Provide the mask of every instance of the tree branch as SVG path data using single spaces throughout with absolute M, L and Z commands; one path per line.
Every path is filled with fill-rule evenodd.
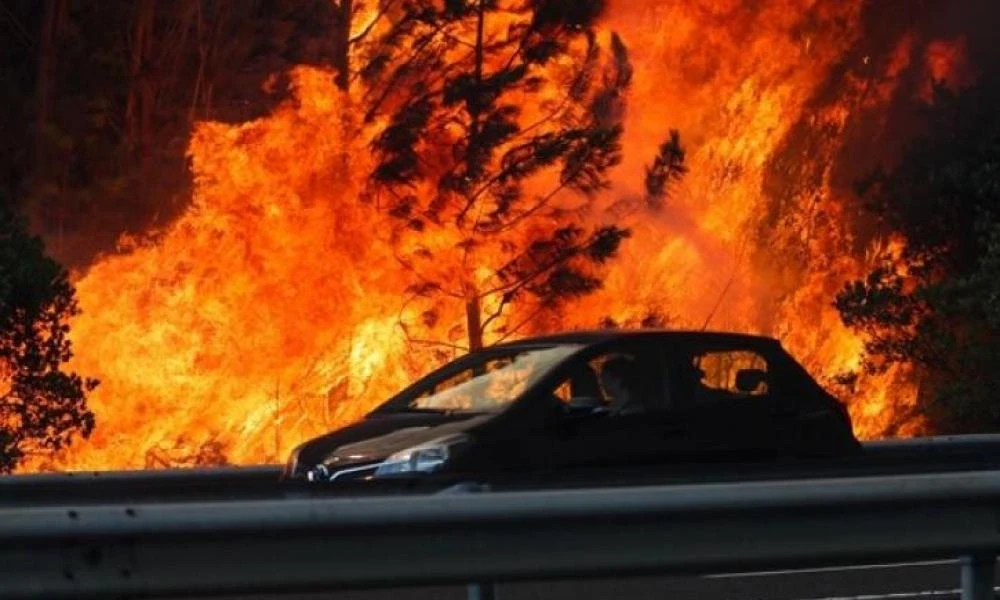
M 387 0 L 382 5 L 379 11 L 368 25 L 360 32 L 355 36 L 348 38 L 348 44 L 355 44 L 361 41 L 370 34 L 374 27 L 388 12 L 398 0 Z
M 496 343 L 502 343 L 508 339 L 544 311 L 545 307 L 543 306 L 539 306 L 524 319 L 499 338 Z
M 502 297 L 496 310 L 491 313 L 483 322 L 481 326 L 482 331 L 485 332 L 491 323 L 501 316 L 504 308 L 510 301 L 510 296 L 506 294 Z
M 432 340 L 418 339 L 407 336 L 407 342 L 409 343 L 426 346 L 437 347 L 443 347 L 463 352 L 469 352 L 469 347 L 447 342 L 443 342 Z
M 518 215 L 508 222 L 490 231 L 490 233 L 501 233 L 509 230 L 514 227 L 522 221 L 530 217 L 543 208 L 548 205 L 555 196 L 561 192 L 567 187 L 568 183 L 562 183 L 554 189 L 546 196 L 541 199 L 531 208 Z
M 726 284 L 720 293 L 712 309 L 707 316 L 701 329 L 703 331 L 707 330 L 708 326 L 720 307 L 724 298 L 727 294 L 734 282 L 735 281 L 736 271 L 734 270 Z
M 419 58 L 426 48 L 444 28 L 444 23 L 441 23 L 433 30 L 425 35 L 423 39 L 418 43 L 409 57 L 403 64 L 396 68 L 389 80 L 376 100 L 372 102 L 372 106 L 366 113 L 366 118 L 370 118 L 370 116 L 376 114 L 378 110 L 395 88 L 395 86 L 407 71 L 412 64 Z M 368 98 L 367 92 L 364 98 Z
M 421 274 L 410 264 L 394 253 L 394 257 L 401 266 L 416 276 L 424 284 L 436 286 L 441 293 L 449 297 L 457 299 L 464 299 L 464 295 L 459 293 L 453 292 L 447 289 L 439 284 L 428 279 Z
M 32 37 L 27 31 L 10 8 L 3 4 L 0 4 L 0 8 L 7 19 L 6 19 L 10 26 L 25 48 L 31 49 L 33 46 Z
M 532 281 L 576 255 L 585 248 L 585 244 L 580 245 L 571 246 L 559 253 L 551 260 L 528 275 L 511 284 L 499 286 L 491 289 L 481 295 L 484 297 L 488 295 L 497 293 L 512 294 L 516 294 Z M 514 259 L 507 264 L 511 264 L 523 257 L 527 258 L 527 254 L 522 253 L 521 256 Z

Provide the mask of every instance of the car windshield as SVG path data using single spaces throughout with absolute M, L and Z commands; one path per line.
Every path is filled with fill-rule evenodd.
M 489 354 L 449 377 L 438 381 L 431 387 L 405 404 L 385 407 L 390 411 L 467 412 L 475 413 L 488 412 L 498 412 L 514 402 L 524 391 L 547 373 L 552 367 L 581 347 L 569 344 L 541 348 L 517 349 L 505 354 Z

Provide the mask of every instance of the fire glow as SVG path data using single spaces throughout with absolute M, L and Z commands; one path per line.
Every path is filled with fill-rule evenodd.
M 83 314 L 71 325 L 76 355 L 70 367 L 102 380 L 90 401 L 99 423 L 91 439 L 77 442 L 65 456 L 30 468 L 108 469 L 230 462 L 239 464 L 281 461 L 299 441 L 352 421 L 442 359 L 439 348 L 409 342 L 398 324 L 420 318 L 404 301 L 411 278 L 398 261 L 387 217 L 377 204 L 358 201 L 370 134 L 351 109 L 360 99 L 335 87 L 333 70 L 301 66 L 292 71 L 293 97 L 264 118 L 241 124 L 201 123 L 188 144 L 196 188 L 188 211 L 166 229 L 128 242 L 121 251 L 96 261 L 76 282 Z M 575 303 L 572 309 L 520 332 L 597 326 L 607 316 L 620 323 L 636 323 L 650 310 L 669 317 L 670 327 L 758 332 L 776 336 L 820 380 L 832 386 L 835 375 L 858 369 L 864 341 L 844 328 L 831 302 L 839 286 L 893 249 L 870 248 L 862 257 L 853 251 L 844 193 L 830 182 L 835 158 L 860 115 L 887 110 L 896 72 L 906 67 L 914 40 L 904 35 L 892 57 L 869 65 L 869 56 L 847 57 L 860 29 L 861 1 L 764 0 L 751 11 L 737 0 L 616 0 L 608 11 L 606 27 L 621 34 L 636 70 L 625 119 L 624 157 L 604 204 L 637 192 L 645 165 L 670 129 L 679 129 L 688 151 L 688 176 L 661 214 L 629 216 L 633 234 L 606 272 L 604 289 Z M 879 377 L 862 377 L 853 394 L 836 385 L 833 391 L 849 402 L 860 437 L 917 434 L 923 425 L 916 418 L 898 422 L 915 400 L 917 388 L 898 370 Z M 921 67 L 940 80 L 961 80 L 961 41 L 932 43 Z M 852 61 L 879 71 L 876 85 L 846 74 L 834 101 L 814 102 L 833 71 Z M 800 255 L 763 261 L 761 231 L 800 250 Z M 815 144 L 789 151 L 796 126 L 824 132 Z M 778 160 L 809 164 L 776 176 Z M 460 332 L 464 314 L 442 315 Z

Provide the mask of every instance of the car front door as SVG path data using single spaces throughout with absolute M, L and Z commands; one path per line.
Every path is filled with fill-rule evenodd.
M 629 467 L 670 462 L 691 448 L 690 429 L 670 404 L 664 357 L 657 349 L 638 345 L 606 350 L 580 360 L 568 368 L 565 377 L 553 389 L 552 395 L 556 402 L 556 411 L 543 430 L 545 462 L 549 467 L 563 471 L 605 467 Z

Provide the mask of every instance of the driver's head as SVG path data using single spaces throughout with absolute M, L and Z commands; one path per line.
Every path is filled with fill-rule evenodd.
M 611 395 L 613 400 L 624 400 L 626 396 L 634 395 L 638 379 L 638 368 L 633 360 L 625 357 L 615 357 L 605 363 L 601 371 L 601 385 Z

